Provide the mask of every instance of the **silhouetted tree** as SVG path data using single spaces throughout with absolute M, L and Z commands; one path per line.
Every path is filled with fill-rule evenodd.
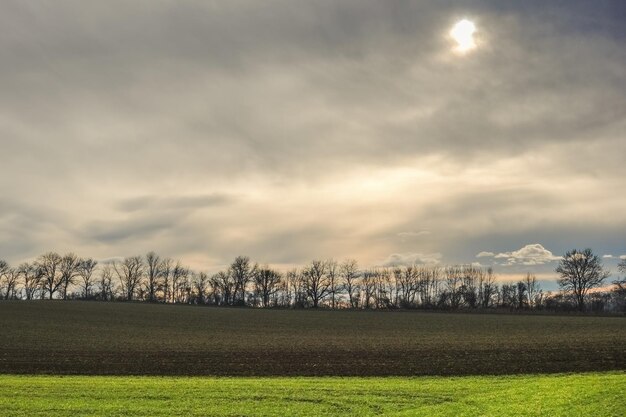
M 18 282 L 20 275 L 18 268 L 9 267 L 8 263 L 0 260 L 0 299 L 6 299 L 4 300 L 14 299 L 18 299 L 17 288 Z
M 221 305 L 231 305 L 232 303 L 235 284 L 229 271 L 221 271 L 211 277 L 211 284 L 214 289 L 214 295 L 216 304 Z
M 151 251 L 146 256 L 146 286 L 147 300 L 150 302 L 154 302 L 157 300 L 156 296 L 158 291 L 160 287 L 160 281 L 163 275 L 162 268 L 163 270 L 163 265 L 161 259 L 155 252 Z
M 604 270 L 600 257 L 594 254 L 591 249 L 587 249 L 580 251 L 575 249 L 566 253 L 559 263 L 556 271 L 560 276 L 558 283 L 562 290 L 571 292 L 580 311 L 584 311 L 585 301 L 585 297 L 591 289 L 599 287 L 610 274 L 608 271 Z
M 255 294 L 261 302 L 261 307 L 269 307 L 271 298 L 275 295 L 279 288 L 279 285 L 281 281 L 281 276 L 278 272 L 266 267 L 258 269 L 254 274 L 253 281 Z
M 304 288 L 309 299 L 311 300 L 313 308 L 318 308 L 320 301 L 329 296 L 330 281 L 327 275 L 327 263 L 319 260 L 314 260 L 304 269 L 302 274 L 303 278 Z
M 347 294 L 350 308 L 357 308 L 359 299 L 359 273 L 357 261 L 352 259 L 350 259 L 343 262 L 340 267 L 340 276 L 343 282 L 343 288 Z
M 111 301 L 114 299 L 113 276 L 113 270 L 111 264 L 105 264 L 102 268 L 100 272 L 99 289 L 99 298 L 104 301 Z
M 54 252 L 48 252 L 37 259 L 36 263 L 37 267 L 42 271 L 43 282 L 44 286 L 44 291 L 48 293 L 49 299 L 53 299 L 54 294 L 62 284 L 62 277 L 60 271 L 60 266 L 62 262 L 62 257 L 58 254 Z
M 183 302 L 186 290 L 188 286 L 188 277 L 190 272 L 188 268 L 184 267 L 180 261 L 177 261 L 171 272 L 171 280 L 172 286 L 171 290 L 172 294 L 172 302 L 176 303 Z
M 69 253 L 62 257 L 61 262 L 59 266 L 61 285 L 62 298 L 67 300 L 68 289 L 71 285 L 75 283 L 75 278 L 78 276 L 81 263 L 81 259 L 77 257 L 74 253 Z
M 126 257 L 123 261 L 117 261 L 113 263 L 113 268 L 118 278 L 126 300 L 130 301 L 134 300 L 135 294 L 137 290 L 140 286 L 144 271 L 144 263 L 141 256 Z
M 81 259 L 78 269 L 78 276 L 80 277 L 82 286 L 82 297 L 86 299 L 91 296 L 91 289 L 93 285 L 93 274 L 97 266 L 98 262 L 91 258 Z
M 339 290 L 338 275 L 338 263 L 333 259 L 327 261 L 326 265 L 327 267 L 327 273 L 329 285 L 329 290 L 328 290 L 331 302 L 331 308 L 334 309 L 336 308 L 336 297 Z
M 207 304 L 207 299 L 208 289 L 210 281 L 207 274 L 202 272 L 192 275 L 193 295 L 193 299 L 190 301 L 196 304 Z
M 35 263 L 22 263 L 18 268 L 18 273 L 22 278 L 22 282 L 24 291 L 24 295 L 27 300 L 33 300 L 37 294 L 37 292 L 41 290 L 42 283 L 43 273 L 42 269 Z
M 528 300 L 528 305 L 532 308 L 541 303 L 542 292 L 538 283 L 536 277 L 533 273 L 528 272 L 524 282 L 526 287 L 526 291 Z
M 614 286 L 613 293 L 615 294 L 616 302 L 616 308 L 622 311 L 626 311 L 626 276 L 619 279 L 613 281 Z M 618 265 L 619 272 L 626 274 L 626 259 L 622 259 Z
M 252 279 L 256 266 L 252 266 L 248 257 L 242 256 L 238 256 L 233 262 L 230 267 L 230 273 L 235 285 L 233 297 L 233 304 L 245 304 L 246 298 L 246 291 L 248 284 Z

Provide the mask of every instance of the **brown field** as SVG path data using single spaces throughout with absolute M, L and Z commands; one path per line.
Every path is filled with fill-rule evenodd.
M 0 302 L 0 373 L 108 374 L 199 375 L 342 375 L 346 376 L 405 375 L 468 375 L 626 370 L 626 318 L 620 317 L 553 316 L 488 314 L 457 314 L 405 311 L 384 312 L 377 311 L 279 310 L 236 309 L 165 305 L 83 302 Z

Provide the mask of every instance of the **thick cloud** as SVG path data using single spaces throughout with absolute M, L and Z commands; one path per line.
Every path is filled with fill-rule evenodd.
M 265 262 L 287 265 L 321 257 L 353 257 L 368 265 L 436 260 L 446 263 L 471 262 L 483 247 L 500 254 L 530 242 L 541 242 L 557 254 L 574 246 L 596 245 L 600 253 L 623 253 L 626 222 L 623 216 L 625 167 L 626 91 L 625 9 L 619 2 L 543 1 L 313 1 L 111 1 L 101 5 L 75 1 L 42 2 L 4 1 L 0 15 L 0 191 L 0 255 L 15 263 L 49 249 L 72 250 L 103 258 L 157 250 L 201 268 L 213 268 L 242 252 Z M 473 18 L 478 28 L 477 50 L 463 57 L 453 54 L 447 31 L 461 17 Z M 516 267 L 550 271 L 551 264 L 512 255 Z

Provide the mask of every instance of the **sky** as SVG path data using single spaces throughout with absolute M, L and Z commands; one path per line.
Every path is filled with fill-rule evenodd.
M 282 269 L 318 258 L 355 259 L 363 266 L 476 263 L 493 267 L 501 277 L 517 277 L 529 271 L 550 280 L 560 256 L 570 249 L 591 247 L 612 271 L 626 251 L 626 2 L 619 0 L 432 1 L 368 0 L 230 0 L 226 1 L 112 0 L 105 2 L 4 0 L 0 5 L 0 257 L 15 264 L 51 250 L 104 259 L 156 251 L 201 270 L 216 271 L 241 254 Z M 461 52 L 449 31 L 463 18 L 475 24 L 474 48 Z

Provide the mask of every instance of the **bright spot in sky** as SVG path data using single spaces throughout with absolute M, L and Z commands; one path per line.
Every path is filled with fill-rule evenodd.
M 455 24 L 450 32 L 451 37 L 457 42 L 457 46 L 453 49 L 461 53 L 465 53 L 475 48 L 476 46 L 473 36 L 476 31 L 474 23 L 464 18 Z

